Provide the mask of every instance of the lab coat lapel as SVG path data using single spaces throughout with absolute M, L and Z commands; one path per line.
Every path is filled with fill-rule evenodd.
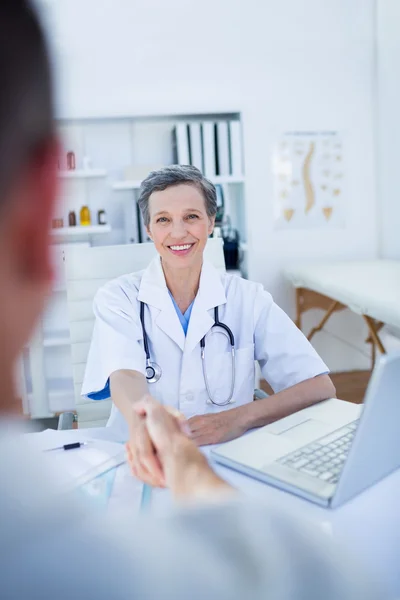
M 167 288 L 163 271 L 161 265 L 160 256 L 153 259 L 148 268 L 144 271 L 139 288 L 138 300 L 159 310 L 159 314 L 155 318 L 156 325 L 178 345 L 183 352 L 185 344 L 185 335 Z
M 189 323 L 185 346 L 185 352 L 191 352 L 201 340 L 208 332 L 214 324 L 214 318 L 213 309 L 226 303 L 226 298 L 225 289 L 220 274 L 211 263 L 204 261 L 201 274 L 199 290 L 194 303 Z

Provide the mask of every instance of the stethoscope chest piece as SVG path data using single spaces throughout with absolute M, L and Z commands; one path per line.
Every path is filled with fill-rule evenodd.
M 161 377 L 162 373 L 161 367 L 156 363 L 148 361 L 147 359 L 146 364 L 146 379 L 148 383 L 155 383 L 159 381 Z
M 150 360 L 150 355 L 147 334 L 145 329 L 144 320 L 144 304 L 142 301 L 140 304 L 140 316 L 142 327 L 143 336 L 143 340 L 146 357 L 146 379 L 148 383 L 155 383 L 159 381 L 162 375 L 162 371 L 160 366 L 156 363 Z

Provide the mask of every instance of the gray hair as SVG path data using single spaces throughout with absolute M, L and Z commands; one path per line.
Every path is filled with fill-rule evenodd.
M 170 187 L 183 184 L 193 185 L 201 192 L 204 198 L 207 215 L 211 218 L 215 216 L 217 211 L 217 202 L 215 186 L 206 178 L 202 174 L 200 170 L 193 166 L 185 165 L 171 165 L 156 171 L 152 171 L 142 182 L 138 202 L 142 215 L 145 226 L 148 227 L 150 222 L 149 199 L 152 193 L 158 191 L 162 191 Z

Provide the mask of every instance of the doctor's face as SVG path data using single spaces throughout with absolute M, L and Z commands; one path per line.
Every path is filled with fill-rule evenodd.
M 147 231 L 154 243 L 164 265 L 174 268 L 185 268 L 202 264 L 204 248 L 214 226 L 214 219 L 207 216 L 204 197 L 196 186 L 185 184 L 172 186 L 162 191 L 153 192 L 149 199 L 150 223 Z

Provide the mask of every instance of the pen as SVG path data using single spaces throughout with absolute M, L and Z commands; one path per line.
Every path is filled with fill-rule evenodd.
M 89 442 L 76 442 L 72 443 L 68 443 L 58 447 L 52 448 L 45 450 L 45 451 L 64 450 L 70 450 L 80 448 L 80 447 L 88 445 Z

